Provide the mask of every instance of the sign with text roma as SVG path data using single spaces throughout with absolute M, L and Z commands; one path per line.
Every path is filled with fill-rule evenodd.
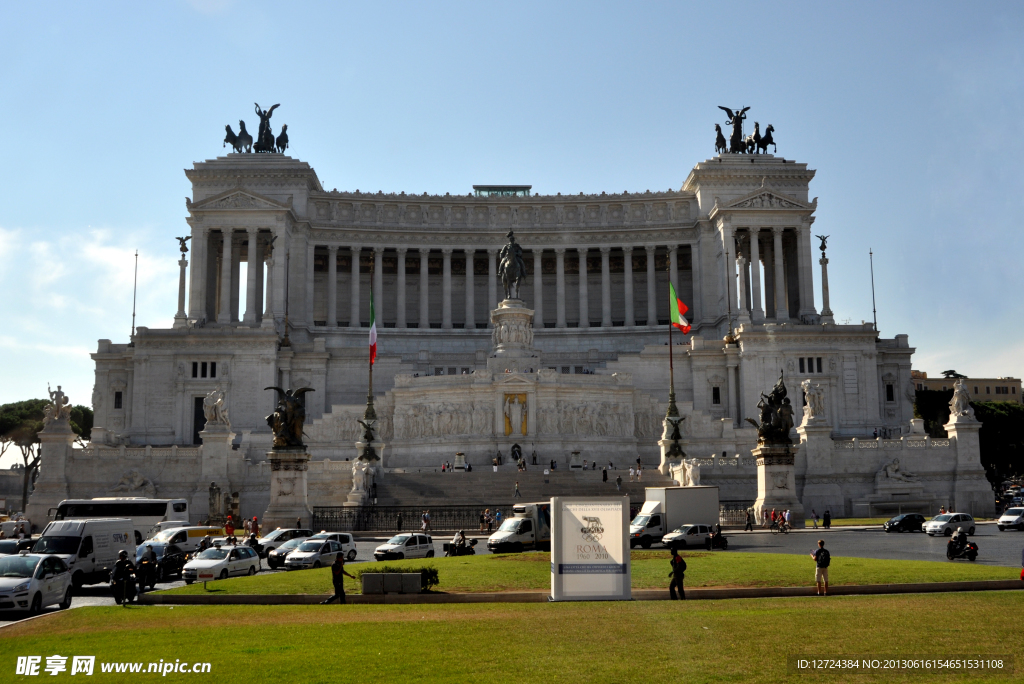
M 576 497 L 552 497 L 551 502 L 552 519 L 551 600 L 631 600 L 631 568 L 628 536 L 629 497 L 580 498 Z

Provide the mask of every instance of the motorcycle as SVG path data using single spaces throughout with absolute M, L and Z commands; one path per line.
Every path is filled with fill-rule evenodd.
M 140 591 L 146 591 L 147 587 L 151 590 L 155 589 L 155 585 L 157 581 L 157 576 L 156 563 L 147 559 L 143 559 L 137 566 L 137 574 Z
M 445 543 L 444 548 L 444 556 L 449 557 L 475 555 L 475 550 L 474 548 L 479 541 L 476 539 L 469 539 L 465 545 L 454 545 L 450 543 Z
M 727 550 L 728 546 L 728 540 L 722 533 L 718 532 L 713 534 L 705 540 L 705 546 L 707 550 L 718 549 Z
M 126 577 L 119 579 L 112 579 L 111 584 L 111 589 L 116 604 L 120 605 L 125 604 L 130 604 L 136 597 L 136 578 L 134 573 L 129 572 Z
M 956 559 L 965 558 L 970 561 L 975 561 L 978 555 L 979 547 L 974 541 L 967 541 L 963 547 L 958 547 L 951 539 L 947 544 L 946 555 L 947 559 L 951 561 Z

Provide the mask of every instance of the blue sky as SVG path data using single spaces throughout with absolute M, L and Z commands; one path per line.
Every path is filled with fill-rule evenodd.
M 832 307 L 838 320 L 872 320 L 867 249 L 874 248 L 879 326 L 884 336 L 909 333 L 917 368 L 933 373 L 950 368 L 972 375 L 1023 375 L 1020 333 L 1024 134 L 1024 5 L 1017 3 L 362 3 L 157 2 L 156 3 L 4 3 L 0 25 L 0 126 L 4 155 L 0 170 L 0 277 L 3 299 L 1 402 L 44 396 L 47 382 L 62 384 L 75 403 L 89 403 L 93 379 L 90 357 L 98 337 L 126 342 L 131 324 L 133 252 L 140 250 L 138 325 L 169 327 L 176 305 L 176 236 L 185 233 L 186 166 L 221 154 L 224 125 L 243 118 L 255 129 L 253 102 L 281 104 L 273 123 L 288 123 L 292 155 L 312 163 L 327 189 L 468 193 L 473 183 L 529 183 L 542 194 L 679 188 L 694 163 L 713 156 L 714 124 L 724 120 L 716 105 L 751 106 L 752 119 L 774 125 L 779 154 L 817 169 L 810 195 L 820 197 L 815 232 L 829 234 Z

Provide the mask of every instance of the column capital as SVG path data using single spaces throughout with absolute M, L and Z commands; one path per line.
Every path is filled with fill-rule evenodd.
M 497 254 L 500 250 L 496 248 L 489 248 L 485 251 L 487 251 L 488 255 L 497 255 Z
M 778 226 L 774 226 L 770 228 L 772 232 L 775 236 L 782 235 L 785 229 L 786 228 Z
M 626 254 L 631 254 L 634 248 L 633 246 L 628 246 L 628 245 L 622 247 L 622 251 Z
M 403 246 L 395 248 L 397 252 L 400 257 L 405 255 L 408 251 L 408 247 L 404 246 Z
M 258 234 L 260 230 L 258 227 L 248 227 L 245 229 L 247 233 L 251 235 L 256 234 Z
M 327 248 L 330 254 L 336 254 L 340 246 L 336 245 L 328 245 Z
M 575 248 L 578 253 L 582 253 L 589 252 L 591 248 L 588 246 L 579 246 Z
M 454 249 L 450 247 L 446 247 L 441 249 L 442 254 L 446 257 L 450 257 L 453 253 Z
M 602 255 L 610 254 L 611 249 L 612 248 L 607 246 L 603 246 L 598 248 Z
M 373 247 L 374 254 L 382 254 L 385 249 L 383 246 L 377 246 Z
M 669 252 L 673 253 L 677 253 L 678 251 L 679 246 L 677 245 L 668 245 L 667 248 Z
M 656 250 L 657 246 L 655 245 L 645 245 L 644 248 L 648 254 L 653 254 Z
M 359 252 L 363 249 L 361 245 L 350 245 L 349 247 L 350 251 L 355 252 Z
M 554 248 L 554 252 L 559 256 L 563 256 L 566 252 L 566 248 L 562 247 L 557 247 L 559 248 Z

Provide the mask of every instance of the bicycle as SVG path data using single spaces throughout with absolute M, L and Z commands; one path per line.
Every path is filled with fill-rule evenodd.
M 779 534 L 780 532 L 784 534 L 788 534 L 789 532 L 790 526 L 783 521 L 781 522 L 776 521 L 771 524 L 770 529 L 773 534 Z

